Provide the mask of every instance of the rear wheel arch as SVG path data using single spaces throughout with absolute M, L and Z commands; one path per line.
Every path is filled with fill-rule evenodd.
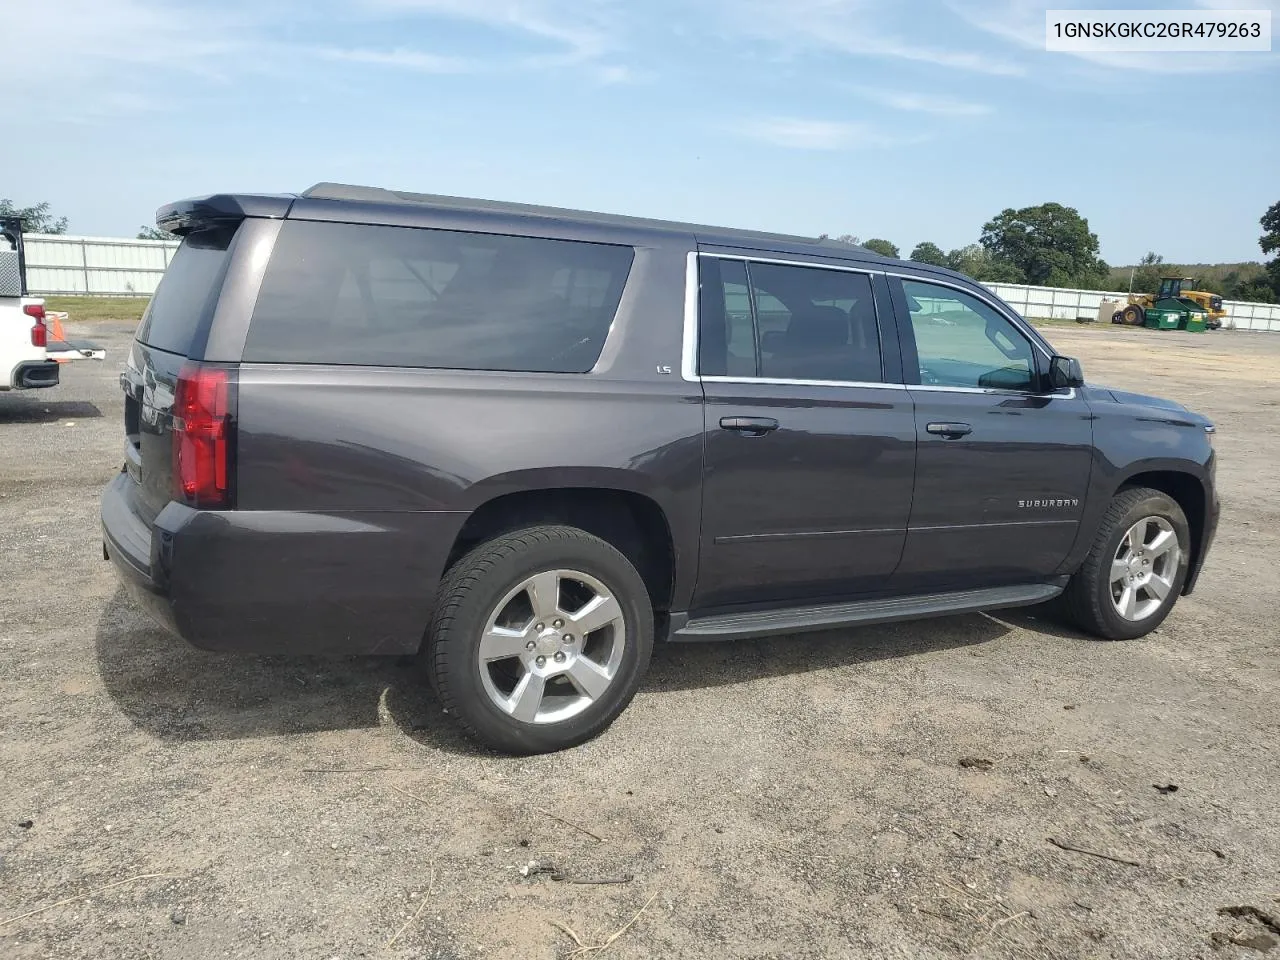
M 515 530 L 539 524 L 559 524 L 579 528 L 609 543 L 634 563 L 644 582 L 655 609 L 663 612 L 670 608 L 675 578 L 675 548 L 670 525 L 665 511 L 654 499 L 642 493 L 611 487 L 576 486 L 539 488 L 497 495 L 479 504 L 471 513 L 455 538 L 446 563 L 447 570 L 477 545 Z

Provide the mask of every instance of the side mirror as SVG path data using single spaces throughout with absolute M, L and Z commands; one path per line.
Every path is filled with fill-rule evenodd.
M 1084 376 L 1080 362 L 1075 358 L 1060 356 L 1052 356 L 1050 363 L 1049 383 L 1053 389 L 1074 388 L 1084 386 Z

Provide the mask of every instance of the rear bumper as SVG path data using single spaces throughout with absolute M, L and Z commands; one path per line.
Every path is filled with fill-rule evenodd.
M 14 369 L 11 380 L 12 387 L 16 389 L 33 389 L 57 386 L 59 382 L 59 366 L 57 362 L 50 360 L 23 362 Z
M 122 472 L 104 490 L 101 512 L 104 553 L 133 597 L 159 623 L 191 644 L 204 649 L 257 654 L 403 654 L 417 652 L 428 623 L 435 592 L 451 545 L 466 516 L 459 513 L 307 513 L 288 511 L 199 511 L 171 501 L 149 526 L 134 506 L 135 481 Z

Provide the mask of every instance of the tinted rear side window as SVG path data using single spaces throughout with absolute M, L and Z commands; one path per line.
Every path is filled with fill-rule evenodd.
M 633 248 L 572 241 L 409 228 L 293 221 L 285 223 L 275 246 L 251 322 L 243 357 L 245 361 L 343 364 L 576 373 L 588 372 L 597 361 L 633 260 Z
M 186 236 L 169 265 L 140 323 L 136 338 L 147 345 L 166 351 L 189 356 L 200 333 L 207 329 L 227 267 L 229 246 L 238 224 L 197 231 Z

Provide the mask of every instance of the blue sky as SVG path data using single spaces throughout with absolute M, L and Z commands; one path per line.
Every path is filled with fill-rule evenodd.
M 9 0 L 3 15 L 6 50 L 42 50 L 9 62 L 0 116 L 9 143 L 0 153 L 0 194 L 22 204 L 48 199 L 79 234 L 130 235 L 172 198 L 222 191 L 295 192 L 323 179 L 793 232 L 886 237 L 907 251 L 924 239 L 948 249 L 976 240 L 983 223 L 1002 209 L 1055 200 L 1079 208 L 1100 238 L 1104 259 L 1128 264 L 1152 248 L 1174 262 L 1260 259 L 1258 218 L 1280 195 L 1280 53 L 1084 57 L 1043 51 L 1044 5 L 1015 0 L 916 2 L 869 0 L 272 0 L 187 3 L 177 0 Z M 1278 27 L 1280 0 L 1226 0 L 1201 6 L 1270 7 Z

